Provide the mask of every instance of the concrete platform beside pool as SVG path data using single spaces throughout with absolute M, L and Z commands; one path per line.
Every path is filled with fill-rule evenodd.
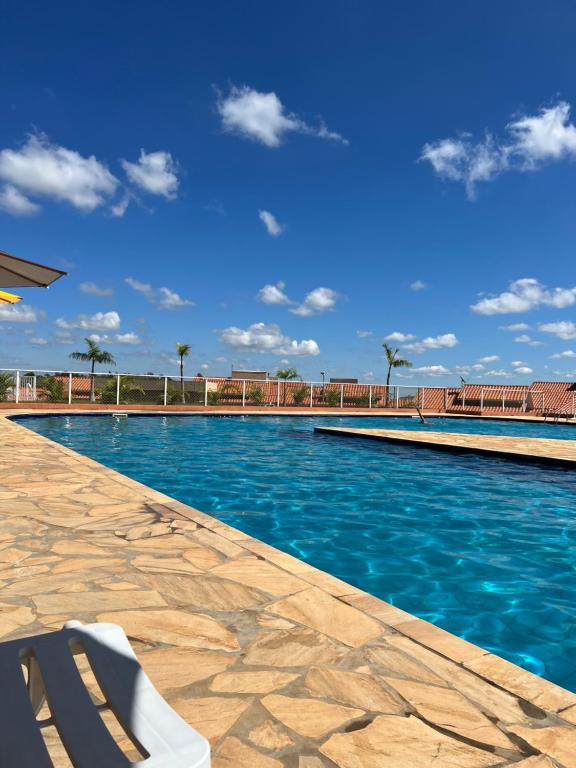
M 576 441 L 541 438 L 510 437 L 506 436 L 446 433 L 427 431 L 423 425 L 422 431 L 342 428 L 338 427 L 315 427 L 315 431 L 319 433 L 351 437 L 366 438 L 433 449 L 484 454 L 507 457 L 518 460 L 560 464 L 576 468 Z
M 209 516 L 80 455 L 0 416 L 0 641 L 58 628 L 68 619 L 113 621 L 123 626 L 151 679 L 176 710 L 212 742 L 213 768 L 467 768 L 490 766 L 529 768 L 576 768 L 576 695 L 390 605 Z M 50 743 L 57 768 L 70 766 L 53 733 Z

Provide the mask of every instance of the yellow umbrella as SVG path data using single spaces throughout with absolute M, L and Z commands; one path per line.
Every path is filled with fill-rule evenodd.
M 0 291 L 0 304 L 15 304 L 21 301 L 22 297 L 12 294 L 6 292 Z

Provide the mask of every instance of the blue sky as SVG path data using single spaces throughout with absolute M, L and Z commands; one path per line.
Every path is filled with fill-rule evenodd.
M 575 261 L 576 114 L 575 7 L 569 3 L 375 2 L 213 2 L 209 3 L 2 3 L 3 51 L 0 63 L 0 249 L 67 270 L 70 274 L 47 291 L 23 289 L 24 306 L 0 310 L 0 366 L 62 368 L 87 335 L 95 335 L 117 358 L 119 371 L 175 372 L 175 342 L 190 342 L 193 352 L 186 370 L 228 375 L 231 366 L 273 370 L 291 364 L 307 378 L 319 379 L 319 371 L 377 382 L 386 373 L 380 344 L 388 336 L 415 364 L 404 383 L 454 384 L 460 375 L 475 381 L 523 383 L 535 379 L 576 378 L 576 278 Z

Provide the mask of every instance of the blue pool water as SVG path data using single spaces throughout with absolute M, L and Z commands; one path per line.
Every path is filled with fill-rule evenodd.
M 109 417 L 58 416 L 26 419 L 26 426 L 155 488 L 211 514 L 314 565 L 570 689 L 576 690 L 576 472 L 562 468 L 517 463 L 503 459 L 443 453 L 431 450 L 314 434 L 314 425 L 403 428 L 576 439 L 576 428 L 571 426 L 446 419 L 433 420 L 426 428 L 413 419 L 334 417 L 132 417 L 118 421 Z

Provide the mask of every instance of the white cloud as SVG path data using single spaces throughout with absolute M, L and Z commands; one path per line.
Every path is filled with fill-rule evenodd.
M 420 159 L 430 162 L 435 172 L 442 178 L 464 183 L 469 198 L 474 198 L 476 184 L 480 181 L 490 181 L 505 170 L 524 171 L 537 170 L 545 161 L 576 158 L 576 128 L 570 121 L 570 106 L 565 102 L 560 102 L 554 106 L 541 109 L 536 115 L 519 117 L 507 124 L 507 137 L 498 142 L 490 134 L 480 141 L 473 141 L 468 134 L 436 141 L 425 144 Z
M 480 181 L 489 181 L 499 174 L 507 165 L 507 155 L 495 143 L 489 134 L 483 141 L 477 143 L 471 142 L 467 136 L 445 139 L 425 144 L 420 159 L 430 162 L 434 170 L 441 178 L 464 183 L 468 197 L 472 200 L 475 196 L 475 186 Z
M 453 372 L 457 374 L 467 375 L 471 372 L 475 372 L 479 373 L 485 371 L 485 366 L 479 362 L 474 364 L 454 366 Z
M 425 366 L 414 368 L 412 369 L 413 373 L 422 375 L 431 376 L 441 376 L 448 375 L 452 372 L 443 365 L 431 365 L 429 366 Z
M 29 343 L 35 346 L 44 346 L 48 344 L 48 342 L 45 338 L 39 337 L 32 337 L 29 339 Z
M 207 370 L 209 369 L 209 365 L 204 363 L 199 367 L 203 370 Z
M 407 342 L 412 340 L 416 337 L 412 334 L 395 331 L 384 337 L 384 341 L 389 341 L 393 342 L 402 343 Z
M 362 378 L 365 380 L 370 381 L 374 380 L 374 373 L 371 371 L 369 371 L 362 374 Z
M 503 369 L 498 369 L 500 370 L 490 370 L 486 372 L 485 376 L 490 377 L 506 378 L 510 378 L 511 374 L 507 371 Z
M 519 360 L 517 361 L 512 361 L 511 363 L 512 367 L 519 367 L 524 366 L 527 364 L 523 361 L 519 361 Z
M 576 352 L 572 350 L 565 350 L 565 351 L 555 354 L 550 357 L 553 359 L 574 358 L 576 358 Z
M 184 298 L 174 291 L 166 287 L 162 287 L 157 289 L 148 283 L 144 283 L 132 277 L 128 277 L 124 280 L 131 288 L 142 295 L 151 303 L 157 305 L 160 309 L 173 310 L 179 309 L 185 306 L 193 306 L 194 302 Z
M 534 370 L 529 367 L 525 366 L 515 367 L 514 373 L 524 375 L 533 374 Z
M 129 344 L 133 345 L 142 344 L 141 340 L 139 336 L 133 332 L 128 332 L 123 334 L 117 334 L 114 338 L 114 342 L 121 344 Z
M 459 342 L 455 334 L 451 333 L 446 334 L 442 334 L 435 337 L 428 337 L 410 344 L 405 345 L 405 349 L 409 349 L 416 353 L 421 353 L 427 350 L 443 348 L 454 348 Z
M 80 291 L 87 294 L 95 295 L 101 297 L 112 296 L 114 292 L 112 288 L 108 288 L 99 286 L 93 282 L 84 282 L 80 284 Z
M 31 323 L 37 322 L 39 318 L 39 313 L 29 305 L 22 304 L 13 306 L 0 305 L 0 322 Z
M 528 346 L 535 347 L 543 346 L 543 342 L 536 340 L 532 339 L 529 335 L 525 334 L 521 334 L 520 336 L 514 338 L 514 342 L 527 344 Z
M 259 352 L 266 352 L 276 355 L 305 356 L 310 355 L 314 356 L 320 353 L 318 345 L 314 340 L 295 341 L 284 335 L 279 326 L 275 324 L 255 323 L 244 329 L 233 326 L 229 327 L 222 331 L 220 340 L 232 348 L 248 350 Z
M 539 162 L 547 160 L 556 160 L 566 156 L 576 157 L 576 127 L 569 122 L 570 116 L 570 105 L 565 102 L 559 102 L 556 106 L 542 109 L 537 116 L 525 116 L 513 121 L 507 126 L 514 138 L 512 146 L 512 151 L 521 157 L 528 168 L 535 168 Z
M 486 356 L 479 358 L 478 362 L 481 363 L 486 363 L 486 364 L 495 362 L 499 360 L 501 358 L 497 355 L 488 355 L 490 356 Z
M 70 344 L 74 343 L 74 338 L 69 331 L 57 331 L 53 334 L 59 344 Z
M 368 338 L 374 335 L 372 331 L 362 330 L 357 330 L 355 335 L 359 338 Z
M 0 179 L 11 185 L 23 194 L 68 202 L 77 208 L 86 211 L 91 211 L 103 204 L 107 198 L 115 192 L 118 182 L 108 169 L 93 156 L 84 157 L 75 151 L 50 143 L 45 136 L 33 135 L 28 138 L 26 142 L 19 150 L 5 149 L 0 152 Z
M 510 332 L 519 332 L 529 330 L 530 326 L 526 323 L 516 323 L 503 326 L 499 326 L 499 329 Z
M 426 283 L 421 280 L 416 280 L 410 284 L 410 289 L 417 292 L 426 289 L 427 287 Z
M 571 340 L 576 338 L 576 323 L 569 321 L 560 321 L 558 322 L 546 323 L 538 325 L 538 329 L 542 332 L 553 334 L 564 340 Z
M 120 199 L 117 203 L 111 206 L 110 211 L 113 217 L 118 218 L 122 218 L 124 215 L 130 203 L 132 197 L 129 193 L 125 193 Z
M 139 160 L 135 163 L 122 159 L 122 166 L 131 182 L 150 194 L 160 195 L 168 199 L 176 199 L 179 182 L 176 173 L 176 165 L 170 153 L 165 151 L 159 151 L 147 153 L 141 148 Z
M 33 215 L 41 210 L 40 206 L 30 200 L 14 186 L 7 184 L 0 191 L 0 210 L 15 216 L 28 216 Z
M 126 277 L 125 282 L 134 290 L 140 293 L 150 299 L 154 294 L 154 290 L 150 284 L 144 283 L 136 279 L 131 277 Z
M 285 354 L 297 356 L 316 356 L 321 353 L 317 342 L 313 340 L 303 340 L 298 342 L 294 340 L 291 340 L 282 347 L 274 351 L 274 354 Z
M 158 302 L 159 307 L 163 309 L 172 310 L 187 306 L 193 305 L 193 302 L 187 299 L 182 298 L 177 292 L 165 287 L 160 287 L 158 291 L 160 298 Z
M 106 334 L 102 335 L 98 334 L 91 334 L 88 338 L 97 343 L 105 342 L 108 343 L 117 344 L 138 345 L 142 343 L 142 341 L 138 335 L 132 332 L 128 332 L 123 334 L 116 334 L 110 335 Z
M 284 291 L 285 283 L 280 281 L 275 284 L 268 284 L 259 290 L 256 298 L 263 303 L 271 305 L 282 305 L 291 304 L 292 302 Z
M 338 293 L 330 288 L 322 287 L 318 287 L 307 294 L 302 304 L 295 308 L 290 310 L 293 314 L 301 316 L 310 316 L 333 310 L 338 299 Z
M 74 320 L 69 321 L 62 318 L 56 319 L 56 325 L 60 328 L 65 329 L 100 330 L 117 330 L 120 326 L 120 316 L 116 311 L 104 312 L 100 312 L 90 315 L 81 314 Z
M 279 236 L 283 231 L 283 226 L 279 224 L 279 223 L 273 214 L 266 210 L 259 210 L 258 215 L 260 219 L 263 223 L 268 233 L 269 234 L 274 237 Z
M 558 308 L 563 308 L 574 305 L 576 301 L 576 287 L 568 288 L 559 288 L 549 289 L 534 278 L 523 278 L 510 283 L 508 290 L 496 296 L 482 299 L 470 307 L 476 314 L 487 315 L 526 312 L 543 305 Z
M 264 93 L 246 86 L 232 87 L 228 96 L 219 98 L 217 106 L 224 130 L 256 141 L 270 147 L 278 147 L 288 133 L 300 133 L 337 141 L 345 144 L 349 143 L 340 135 L 331 131 L 322 123 L 316 128 L 308 125 L 296 115 L 286 112 L 285 107 L 274 92 Z

